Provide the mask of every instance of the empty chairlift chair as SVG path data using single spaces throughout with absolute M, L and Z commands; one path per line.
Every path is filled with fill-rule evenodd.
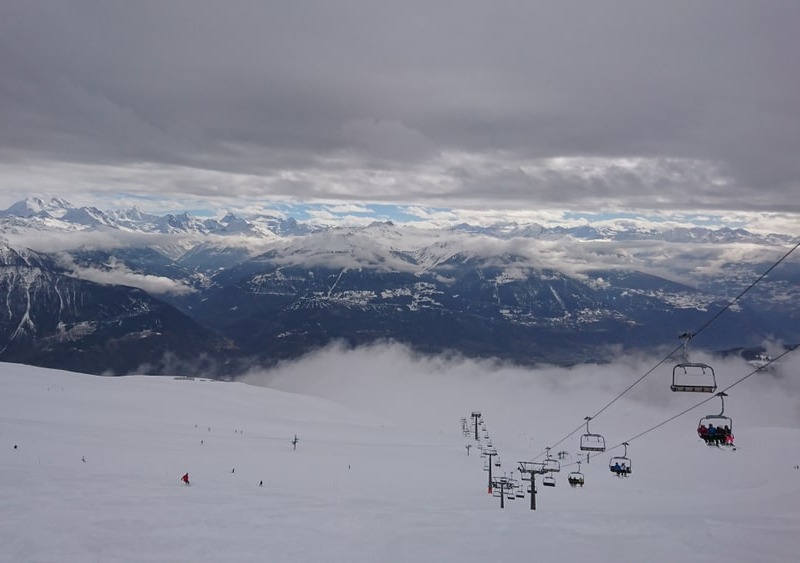
M 722 406 L 720 413 L 716 415 L 708 415 L 700 419 L 697 430 L 698 434 L 708 445 L 725 446 L 733 446 L 733 422 L 731 418 L 724 415 L 725 406 L 724 399 L 728 394 L 720 392 L 716 395 L 721 398 Z
M 591 433 L 589 429 L 589 422 L 592 417 L 585 417 L 586 423 L 586 433 L 581 436 L 580 443 L 580 448 L 582 451 L 597 452 L 601 452 L 605 451 L 605 438 L 601 435 Z
M 717 387 L 714 370 L 711 366 L 703 363 L 694 363 L 689 361 L 688 345 L 689 341 L 693 338 L 693 334 L 687 332 L 679 336 L 683 341 L 683 362 L 674 366 L 673 370 L 671 390 L 674 392 L 690 392 L 711 393 L 715 392 Z
M 625 448 L 623 456 L 618 456 L 612 457 L 609 463 L 609 468 L 612 473 L 619 477 L 625 477 L 632 473 L 632 462 L 627 456 L 627 448 L 629 444 L 626 442 L 622 444 Z
M 711 393 L 717 389 L 714 369 L 709 365 L 701 363 L 682 363 L 674 366 L 673 371 L 671 390 L 675 392 L 690 392 Z
M 511 480 L 510 479 L 507 485 L 507 490 L 506 492 L 508 501 L 509 500 L 514 500 L 516 499 L 516 495 L 515 491 L 516 483 L 515 483 Z
M 549 447 L 545 449 L 547 453 L 545 461 L 544 459 L 543 471 L 553 473 L 560 472 L 560 463 L 557 459 L 553 458 L 550 454 L 550 449 Z

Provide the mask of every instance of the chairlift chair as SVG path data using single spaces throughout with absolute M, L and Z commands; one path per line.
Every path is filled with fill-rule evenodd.
M 717 389 L 714 369 L 709 365 L 702 363 L 681 363 L 673 366 L 673 372 L 671 390 L 674 392 L 689 392 L 712 393 Z
M 542 482 L 543 486 L 551 487 L 555 487 L 556 486 L 556 482 L 555 477 L 551 474 L 547 473 L 543 478 Z
M 585 417 L 586 423 L 586 433 L 580 437 L 580 449 L 583 451 L 592 451 L 601 452 L 605 451 L 605 438 L 601 435 L 591 433 L 589 429 L 589 422 L 592 417 Z
M 568 483 L 573 487 L 579 486 L 583 487 L 584 483 L 584 475 L 580 471 L 580 466 L 581 462 L 577 461 L 578 469 L 568 474 Z
M 732 441 L 733 437 L 733 422 L 731 418 L 724 415 L 724 398 L 728 395 L 722 391 L 716 394 L 721 398 L 722 406 L 720 413 L 716 415 L 708 415 L 700 419 L 698 426 L 698 435 L 709 445 L 733 445 Z
M 568 483 L 573 487 L 579 486 L 583 487 L 584 483 L 584 477 L 582 473 L 578 472 L 571 472 L 568 476 Z
M 557 459 L 552 457 L 550 453 L 550 447 L 547 447 L 546 450 L 547 454 L 544 463 L 543 470 L 547 472 L 560 472 L 560 463 Z
M 623 477 L 632 473 L 632 462 L 627 456 L 627 448 L 629 444 L 626 442 L 622 444 L 625 449 L 623 456 L 615 456 L 610 459 L 609 466 L 610 471 L 619 477 Z
M 543 471 L 552 473 L 560 472 L 560 462 L 554 458 L 544 459 L 544 464 Z

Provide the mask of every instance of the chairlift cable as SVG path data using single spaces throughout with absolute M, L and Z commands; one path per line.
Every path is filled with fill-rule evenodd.
M 800 342 L 789 347 L 782 353 L 776 357 L 771 359 L 765 363 L 725 388 L 721 391 L 724 393 L 741 383 L 750 377 L 762 371 L 773 363 L 800 347 Z
M 716 394 L 706 398 L 692 406 L 670 417 L 650 428 L 625 441 L 629 443 L 692 411 L 708 402 L 717 398 L 718 394 Z M 742 377 L 724 389 L 719 393 L 724 393 L 741 383 L 750 377 L 762 371 L 766 367 L 800 347 L 800 342 L 790 347 L 773 359 Z M 607 449 L 607 451 L 612 450 L 622 446 L 624 442 Z
M 603 407 L 591 418 L 595 418 L 601 414 L 631 390 L 635 386 L 651 374 L 659 367 L 668 361 L 677 351 L 683 347 L 683 345 L 679 345 L 668 355 L 662 359 L 649 370 L 636 380 Z
M 722 315 L 726 311 L 767 276 L 773 270 L 790 256 L 796 250 L 800 247 L 800 240 L 797 243 L 738 295 L 694 332 L 689 334 L 693 337 L 702 332 Z M 674 349 L 651 368 L 594 414 L 591 419 L 596 418 L 662 365 L 672 358 L 678 351 L 684 348 L 684 343 Z M 556 447 L 571 437 L 585 426 L 582 424 L 558 441 L 553 443 L 551 447 Z M 709 397 L 689 409 L 662 423 L 662 425 L 700 406 L 714 397 Z M 728 387 L 724 391 L 731 388 L 750 376 L 771 364 L 773 360 Z M 794 346 L 776 358 L 778 359 L 798 346 Z M 636 436 L 637 438 L 660 426 L 659 425 Z M 531 460 L 535 461 L 544 455 L 543 451 Z M 611 449 L 619 448 L 620 444 Z
M 800 245 L 800 241 L 788 251 L 776 262 L 771 266 L 738 295 L 697 330 L 690 335 L 693 337 L 702 332 L 727 310 L 731 307 L 770 273 L 774 269 L 793 253 Z

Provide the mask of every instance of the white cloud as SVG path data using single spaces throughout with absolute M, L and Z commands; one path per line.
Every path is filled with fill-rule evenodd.
M 369 214 L 373 212 L 366 206 L 354 203 L 346 203 L 348 204 L 343 204 L 326 206 L 326 208 L 330 213 L 337 214 L 358 213 Z
M 263 212 L 278 204 L 296 202 L 327 206 L 328 216 L 317 209 L 311 219 L 328 224 L 360 224 L 369 213 L 368 204 L 396 204 L 418 219 L 419 224 L 436 227 L 462 222 L 478 225 L 495 223 L 586 224 L 586 214 L 600 219 L 605 212 L 610 218 L 631 212 L 646 224 L 649 217 L 665 219 L 688 225 L 704 224 L 702 212 L 713 225 L 750 229 L 756 232 L 797 233 L 800 229 L 800 214 L 785 202 L 770 211 L 752 199 L 740 204 L 730 186 L 699 189 L 707 180 L 674 172 L 659 160 L 595 164 L 587 171 L 581 159 L 556 160 L 557 168 L 549 168 L 548 160 L 522 160 L 512 154 L 479 155 L 462 152 L 446 152 L 426 162 L 393 167 L 370 167 L 355 161 L 320 158 L 318 162 L 296 168 L 266 167 L 255 174 L 167 165 L 145 164 L 121 166 L 72 164 L 35 161 L 23 164 L 0 163 L 0 182 L 9 187 L 0 194 L 0 207 L 6 207 L 27 196 L 51 194 L 67 199 L 77 206 L 92 205 L 108 210 L 136 206 L 149 213 L 161 214 L 186 210 L 207 210 L 213 215 L 223 209 Z M 653 183 L 652 176 L 661 169 L 669 169 L 669 186 Z M 693 162 L 685 165 L 693 170 L 698 166 Z
M 65 256 L 63 265 L 69 268 L 72 275 L 78 278 L 106 285 L 119 285 L 136 287 L 154 295 L 169 294 L 186 294 L 194 291 L 191 287 L 166 277 L 142 274 L 131 271 L 126 265 L 113 259 L 108 262 L 105 269 L 82 267 L 70 262 Z
M 285 362 L 274 369 L 255 371 L 244 377 L 247 382 L 329 399 L 356 409 L 387 417 L 399 425 L 449 429 L 463 416 L 473 410 L 481 410 L 501 434 L 518 436 L 521 432 L 532 438 L 531 448 L 542 448 L 560 438 L 580 424 L 584 416 L 591 416 L 660 361 L 661 357 L 621 356 L 612 364 L 528 368 L 454 356 L 431 356 L 416 354 L 400 344 L 384 343 L 355 349 L 333 345 L 294 361 Z M 741 427 L 757 425 L 800 426 L 800 382 L 791 376 L 800 365 L 800 359 L 789 354 L 779 366 L 776 374 L 758 374 L 730 391 L 725 410 Z M 705 398 L 672 392 L 669 388 L 673 366 L 669 362 L 654 372 L 595 420 L 593 427 L 610 433 L 607 440 L 622 441 Z M 691 358 L 715 366 L 719 389 L 724 388 L 753 371 L 753 367 L 737 357 L 725 360 L 696 351 Z M 713 402 L 679 419 L 689 440 L 701 415 L 718 413 L 719 403 Z M 650 417 L 631 419 L 649 411 Z

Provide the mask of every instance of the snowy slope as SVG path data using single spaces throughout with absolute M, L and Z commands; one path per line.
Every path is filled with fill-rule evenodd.
M 631 445 L 635 473 L 626 480 L 610 476 L 605 453 L 583 469 L 588 484 L 582 489 L 570 489 L 560 473 L 558 488 L 539 490 L 539 511 L 529 511 L 527 499 L 511 501 L 501 512 L 497 499 L 487 496 L 481 459 L 467 454 L 458 418 L 481 408 L 506 472 L 534 453 L 620 389 L 616 385 L 641 369 L 638 364 L 620 368 L 619 377 L 592 378 L 588 367 L 554 374 L 414 357 L 393 347 L 347 353 L 332 350 L 250 379 L 273 388 L 233 383 L 137 376 L 106 378 L 7 364 L 0 371 L 0 561 L 325 561 L 340 562 L 513 561 L 537 559 L 568 561 L 796 561 L 800 540 L 800 473 L 797 469 L 800 435 L 791 406 L 797 403 L 776 384 L 738 395 L 731 406 L 738 409 L 737 452 L 725 452 L 699 444 L 690 431 L 703 412 L 687 416 Z M 662 381 L 624 399 L 592 429 L 608 433 L 609 445 L 693 402 L 660 389 Z M 276 389 L 314 391 L 335 401 Z M 178 478 L 188 470 L 193 486 L 183 487 Z M 297 452 L 288 441 L 299 435 Z M 574 460 L 574 442 L 565 446 Z

